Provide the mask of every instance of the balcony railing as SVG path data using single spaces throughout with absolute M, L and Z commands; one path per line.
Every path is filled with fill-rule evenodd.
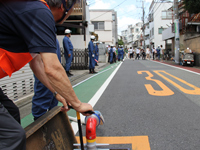
M 85 9 L 86 9 L 85 5 L 86 7 L 85 0 L 78 0 L 74 6 L 74 10 L 73 11 L 66 21 L 67 22 L 81 22 L 85 20 Z
M 74 5 L 74 9 L 72 13 L 70 14 L 73 15 L 83 15 L 83 0 L 80 1 L 75 3 L 77 4 Z

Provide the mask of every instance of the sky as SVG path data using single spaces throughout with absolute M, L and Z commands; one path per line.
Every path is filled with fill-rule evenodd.
M 133 25 L 137 23 L 142 21 L 142 0 L 87 0 L 87 1 L 89 5 L 89 9 L 115 9 L 113 10 L 117 11 L 118 21 L 118 35 L 121 35 L 121 31 L 127 29 L 128 27 L 128 25 L 133 24 Z M 145 0 L 144 5 L 145 10 L 145 14 L 148 15 L 148 13 L 149 7 L 152 1 L 153 0 Z

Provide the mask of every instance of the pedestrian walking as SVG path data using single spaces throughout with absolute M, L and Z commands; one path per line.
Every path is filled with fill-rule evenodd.
M 158 59 L 159 61 L 160 59 L 160 55 L 161 49 L 159 44 L 156 50 Z
M 131 46 L 129 49 L 129 51 L 128 49 L 130 60 L 131 58 L 135 58 L 133 56 L 133 50 Z M 135 59 L 133 59 L 133 60 L 134 60 Z
M 64 36 L 63 40 L 64 54 L 66 62 L 65 69 L 68 76 L 69 77 L 73 76 L 73 74 L 71 74 L 69 70 L 70 70 L 72 59 L 73 61 L 73 46 L 69 38 L 71 37 L 71 30 L 67 29 L 65 31 L 65 38 Z
M 147 46 L 146 51 L 146 58 L 150 60 L 150 51 L 149 46 Z
M 165 52 L 165 48 L 164 50 L 162 45 L 159 47 L 161 48 L 162 56 L 162 60 L 166 59 L 165 58 L 166 53 Z
M 139 61 L 140 55 L 140 49 L 138 48 L 136 48 L 136 58 L 135 59 L 139 58 L 138 59 Z
M 146 54 L 144 50 L 145 49 L 140 50 L 142 51 L 142 60 L 145 60 L 146 56 Z
M 155 48 L 153 46 L 152 52 L 153 50 L 153 60 L 155 60 L 157 52 Z
M 89 73 L 98 73 L 94 70 L 95 68 L 95 48 L 94 43 L 95 37 L 93 34 L 90 39 L 91 39 L 88 45 L 89 53 Z

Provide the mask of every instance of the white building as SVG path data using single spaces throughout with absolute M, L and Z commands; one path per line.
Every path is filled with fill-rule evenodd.
M 117 12 L 112 9 L 107 10 L 105 9 L 103 10 L 99 9 L 90 9 L 90 21 L 93 25 L 94 23 L 94 31 L 98 36 L 98 40 L 106 44 L 112 44 L 116 45 L 118 41 L 117 26 Z
M 172 21 L 172 11 L 169 11 L 169 8 L 173 6 L 172 2 L 168 1 L 169 2 L 162 1 L 164 2 L 156 2 L 153 0 L 149 9 L 149 14 L 148 18 L 149 22 L 149 41 L 151 49 L 154 45 L 155 49 L 158 45 L 163 45 L 163 48 L 165 48 L 165 43 L 162 39 L 162 31 L 166 29 L 171 25 Z
M 142 26 L 142 22 L 139 22 L 134 25 L 128 25 L 128 28 L 125 30 L 121 31 L 122 37 L 124 38 L 122 38 L 125 44 L 125 47 L 129 48 L 132 47 L 136 47 L 140 46 L 140 38 L 142 34 L 142 29 L 141 31 Z
M 150 47 L 150 28 L 149 23 L 147 20 L 145 23 L 145 36 L 143 37 L 145 41 L 145 47 Z M 143 47 L 144 45 L 144 40 L 143 42 Z

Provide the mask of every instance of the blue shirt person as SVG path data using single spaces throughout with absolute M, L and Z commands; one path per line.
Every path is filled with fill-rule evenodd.
M 160 52 L 161 50 L 159 44 L 157 50 L 156 48 L 158 59 L 159 61 L 160 59 Z
M 113 52 L 114 54 L 113 47 L 115 46 L 111 45 L 110 52 L 110 64 L 114 63 L 113 62 Z
M 95 72 L 94 67 L 95 69 L 95 47 L 93 41 L 94 43 L 95 37 L 93 34 L 91 37 L 91 39 L 88 45 L 89 55 L 89 73 L 96 73 L 98 72 Z
M 118 47 L 118 61 L 123 60 L 124 50 L 121 45 L 119 49 Z
M 66 67 L 65 65 L 66 72 L 68 76 L 69 77 L 74 75 L 69 72 L 71 65 L 71 63 L 73 59 L 73 46 L 69 38 L 71 37 L 71 30 L 67 29 L 65 31 L 65 38 L 64 36 L 63 40 L 64 54 L 66 62 Z

